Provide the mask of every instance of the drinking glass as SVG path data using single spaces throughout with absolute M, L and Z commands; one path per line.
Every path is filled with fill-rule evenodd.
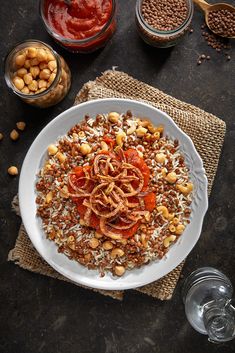
M 233 289 L 231 282 L 222 272 L 210 267 L 204 267 L 196 270 L 185 280 L 182 291 L 182 295 L 185 308 L 186 317 L 193 328 L 197 331 L 208 336 L 211 342 L 217 343 L 229 341 L 235 338 L 235 313 L 234 300 L 232 299 Z

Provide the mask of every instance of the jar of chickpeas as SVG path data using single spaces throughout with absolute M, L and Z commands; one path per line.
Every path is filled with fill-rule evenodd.
M 17 45 L 7 56 L 5 62 L 5 79 L 9 88 L 26 103 L 42 108 L 45 108 L 56 104 L 62 100 L 67 94 L 71 84 L 71 73 L 64 59 L 53 50 L 49 45 L 37 40 L 27 40 Z

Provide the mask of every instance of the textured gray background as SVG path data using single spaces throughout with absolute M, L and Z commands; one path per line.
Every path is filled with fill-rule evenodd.
M 221 345 L 214 345 L 208 342 L 205 336 L 200 335 L 191 328 L 186 320 L 180 294 L 183 278 L 179 282 L 172 300 L 168 302 L 161 302 L 133 291 L 128 291 L 123 302 L 121 303 L 75 286 L 25 271 L 6 261 L 8 252 L 14 245 L 20 220 L 11 210 L 10 201 L 17 192 L 18 178 L 13 179 L 6 174 L 8 166 L 14 164 L 20 167 L 27 151 L 33 140 L 44 126 L 59 113 L 72 105 L 76 93 L 86 81 L 91 80 L 113 66 L 163 90 L 168 93 L 217 115 L 227 122 L 227 132 L 224 147 L 201 237 L 198 243 L 188 258 L 183 271 L 184 277 L 197 268 L 203 266 L 213 266 L 225 272 L 235 285 L 235 267 L 234 194 L 235 188 L 234 179 L 235 131 L 234 115 L 235 107 L 235 42 L 230 53 L 232 58 L 230 62 L 207 46 L 202 37 L 200 27 L 203 22 L 202 14 L 196 9 L 193 21 L 194 33 L 189 35 L 175 48 L 163 50 L 151 48 L 144 44 L 138 36 L 135 27 L 134 14 L 135 0 L 118 0 L 118 28 L 116 34 L 106 48 L 90 55 L 71 55 L 56 45 L 49 37 L 43 27 L 38 14 L 38 2 L 31 0 L 12 0 L 2 2 L 0 13 L 0 56 L 2 61 L 1 70 L 5 56 L 12 46 L 19 41 L 31 38 L 40 39 L 52 45 L 67 61 L 71 69 L 73 78 L 72 89 L 64 101 L 55 107 L 45 110 L 40 110 L 27 106 L 8 91 L 1 71 L 0 86 L 0 131 L 4 133 L 5 139 L 0 144 L 0 333 L 0 353 L 31 353 L 35 352 L 52 353 L 91 353 L 160 353 L 235 352 L 235 341 Z M 13 142 L 7 137 L 18 120 L 25 120 L 28 126 L 18 142 Z M 211 61 L 203 63 L 199 68 L 196 64 L 198 54 L 211 55 Z

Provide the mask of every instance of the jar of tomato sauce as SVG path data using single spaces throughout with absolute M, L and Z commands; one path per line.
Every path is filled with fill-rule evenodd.
M 69 51 L 77 53 L 87 53 L 92 52 L 106 45 L 116 30 L 116 0 L 40 0 L 40 14 L 47 31 L 59 44 Z

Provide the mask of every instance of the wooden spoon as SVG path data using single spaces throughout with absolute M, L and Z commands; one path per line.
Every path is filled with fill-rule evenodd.
M 217 33 L 210 27 L 208 19 L 209 13 L 212 11 L 228 10 L 231 12 L 235 12 L 235 7 L 231 5 L 224 3 L 220 3 L 214 4 L 212 5 L 203 0 L 193 0 L 200 8 L 200 9 L 204 11 L 205 15 L 205 21 L 208 27 L 213 33 L 222 37 L 231 38 L 235 38 L 235 36 L 230 36 L 222 35 Z

